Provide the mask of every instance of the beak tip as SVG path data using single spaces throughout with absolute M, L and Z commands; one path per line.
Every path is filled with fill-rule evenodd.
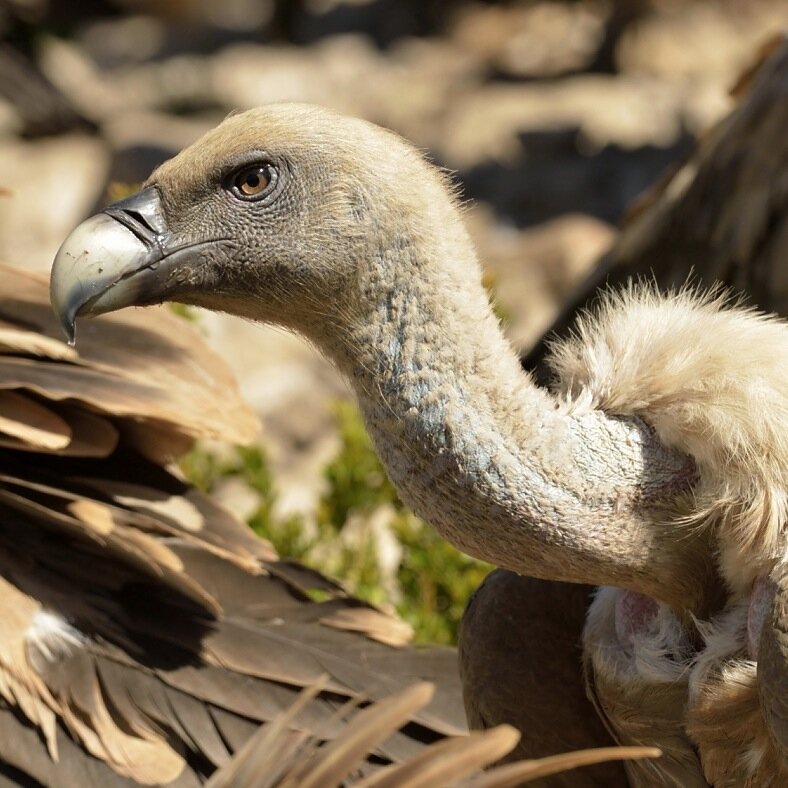
M 76 344 L 76 326 L 74 320 L 61 319 L 60 321 L 63 332 L 65 335 L 68 346 L 73 348 Z
M 77 311 L 80 303 L 64 288 L 60 271 L 56 263 L 52 271 L 50 279 L 50 302 L 55 316 L 69 346 L 75 346 L 75 324 Z
M 69 310 L 64 312 L 58 309 L 53 302 L 53 310 L 61 329 L 67 343 L 70 347 L 74 347 L 76 342 L 76 334 L 75 315 Z

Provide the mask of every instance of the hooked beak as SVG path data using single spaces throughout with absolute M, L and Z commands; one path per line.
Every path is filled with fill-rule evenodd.
M 161 302 L 173 289 L 173 274 L 176 264 L 183 261 L 183 256 L 176 253 L 194 248 L 195 243 L 178 244 L 168 229 L 158 191 L 154 186 L 149 186 L 132 196 L 114 204 L 80 224 L 62 244 L 54 260 L 50 283 L 51 303 L 70 344 L 75 342 L 75 320 L 78 315 L 94 316 L 128 306 Z

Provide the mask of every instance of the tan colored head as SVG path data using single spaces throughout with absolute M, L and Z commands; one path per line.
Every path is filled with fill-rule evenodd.
M 128 269 L 129 250 L 123 249 L 121 271 L 104 257 L 101 285 L 112 290 L 105 295 L 75 290 L 73 281 L 53 285 L 53 298 L 82 301 L 76 308 L 82 314 L 96 314 L 126 305 L 176 300 L 277 323 L 309 334 L 325 330 L 324 319 L 336 325 L 338 312 L 358 307 L 360 297 L 359 268 L 376 265 L 386 250 L 408 242 L 407 238 L 439 223 L 456 223 L 442 177 L 412 147 L 392 133 L 362 121 L 308 105 L 274 104 L 231 116 L 193 145 L 154 171 L 140 194 L 109 208 L 110 215 L 124 224 L 150 252 L 137 255 L 134 271 Z M 55 264 L 55 278 L 81 251 L 78 244 L 64 245 Z

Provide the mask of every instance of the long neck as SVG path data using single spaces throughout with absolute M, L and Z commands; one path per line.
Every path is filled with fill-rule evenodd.
M 327 349 L 354 386 L 372 441 L 405 502 L 457 547 L 470 554 L 523 574 L 551 579 L 629 587 L 678 606 L 697 599 L 705 577 L 698 569 L 704 549 L 694 555 L 686 533 L 679 539 L 663 501 L 673 501 L 692 480 L 693 470 L 686 460 L 664 449 L 640 420 L 609 419 L 599 411 L 561 413 L 552 397 L 531 382 L 501 331 L 481 284 L 475 257 L 463 231 L 455 227 L 446 231 L 452 243 L 437 239 L 431 244 L 401 244 L 380 254 L 359 285 L 369 310 L 358 318 L 340 347 Z

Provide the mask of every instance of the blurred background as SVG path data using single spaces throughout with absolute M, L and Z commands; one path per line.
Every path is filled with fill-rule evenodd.
M 228 112 L 282 99 L 323 104 L 396 130 L 453 173 L 467 204 L 466 214 L 497 308 L 514 344 L 524 352 L 542 335 L 572 292 L 615 240 L 621 222 L 647 188 L 681 166 L 699 138 L 734 106 L 729 91 L 766 42 L 788 24 L 785 0 L 630 0 L 471 2 L 460 0 L 0 0 L 0 260 L 45 273 L 62 239 L 85 216 L 136 187 L 161 162 L 217 124 Z M 340 578 L 350 590 L 407 618 L 422 641 L 453 642 L 465 601 L 489 568 L 454 551 L 401 506 L 374 455 L 346 387 L 328 364 L 295 336 L 219 316 L 181 309 L 231 365 L 264 424 L 261 436 L 252 448 L 202 445 L 180 461 L 183 472 L 273 541 L 279 550 Z

